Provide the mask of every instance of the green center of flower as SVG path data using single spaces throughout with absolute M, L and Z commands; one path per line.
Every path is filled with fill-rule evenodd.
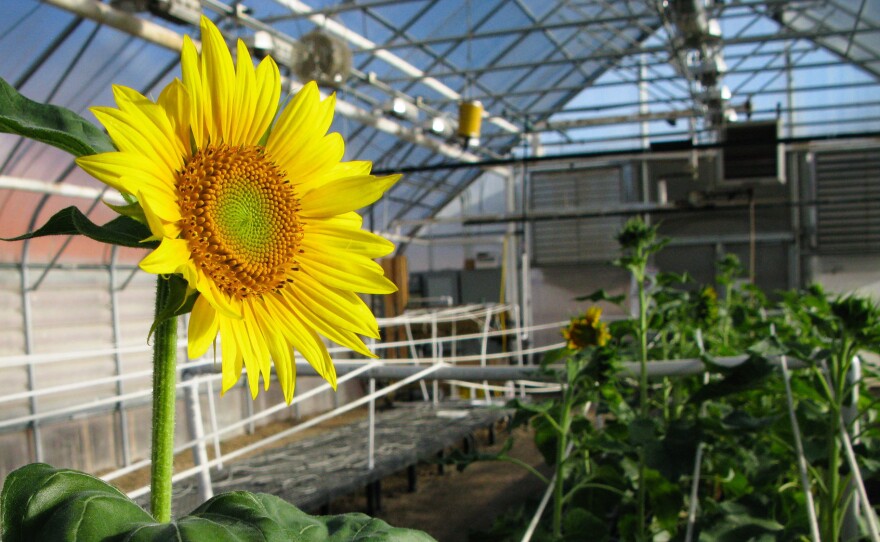
M 302 235 L 302 226 L 298 218 L 299 201 L 284 172 L 266 157 L 261 147 L 251 146 L 236 147 L 222 144 L 207 146 L 189 159 L 182 171 L 178 172 L 177 184 L 182 221 L 183 236 L 188 242 L 193 260 L 218 287 L 221 291 L 240 299 L 278 289 L 288 280 L 289 272 L 297 270 L 296 257 Z

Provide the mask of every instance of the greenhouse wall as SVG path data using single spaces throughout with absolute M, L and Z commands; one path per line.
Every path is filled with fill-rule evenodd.
M 117 289 L 112 289 L 108 269 L 66 266 L 44 273 L 46 266 L 31 266 L 24 270 L 29 292 L 22 294 L 22 269 L 9 266 L 0 270 L 0 356 L 6 359 L 0 367 L 0 387 L 4 398 L 0 423 L 0 478 L 13 469 L 30 462 L 39 461 L 95 472 L 108 471 L 147 457 L 150 447 L 151 408 L 147 394 L 120 402 L 111 398 L 151 389 L 151 357 L 148 336 L 152 318 L 155 277 L 132 269 L 116 269 Z M 200 398 L 204 426 L 210 427 L 210 413 L 214 413 L 216 426 L 225 427 L 284 400 L 276 385 L 253 401 L 245 385 L 240 385 L 221 397 L 217 386 L 211 399 L 218 407 L 212 410 L 204 392 Z M 361 384 L 356 381 L 339 386 L 337 400 L 326 393 L 268 417 L 267 422 L 305 417 L 334 408 L 336 402 L 363 395 Z M 176 442 L 185 442 L 191 439 L 182 394 L 178 396 Z M 297 379 L 297 393 L 302 393 L 319 385 L 324 381 L 314 376 Z M 76 388 L 77 384 L 97 380 L 97 384 Z M 81 412 L 64 412 L 77 405 L 83 406 Z M 32 414 L 49 416 L 34 423 Z M 180 323 L 180 337 L 184 337 L 186 321 Z M 27 394 L 32 388 L 41 392 L 35 398 Z M 90 408 L 88 404 L 101 401 L 101 407 Z M 120 374 L 126 377 L 119 382 L 112 379 Z M 179 360 L 184 361 L 186 354 L 182 348 Z M 238 434 L 252 429 L 246 426 Z

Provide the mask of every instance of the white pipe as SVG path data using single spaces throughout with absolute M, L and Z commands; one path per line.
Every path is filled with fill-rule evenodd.
M 181 50 L 183 43 L 183 36 L 175 31 L 145 19 L 140 18 L 106 4 L 93 0 L 42 0 L 46 3 L 71 12 L 82 17 L 114 28 L 166 48 L 177 51 Z
M 868 525 L 868 529 L 872 542 L 880 542 L 880 528 L 875 514 L 869 500 L 860 470 L 845 423 L 842 416 L 840 416 L 840 430 L 841 436 L 844 446 L 845 453 L 862 505 Z
M 47 3 L 85 18 L 107 25 L 165 48 L 175 51 L 181 51 L 183 43 L 183 35 L 150 21 L 114 8 L 107 4 L 94 0 L 43 0 Z M 419 145 L 454 159 L 467 162 L 476 162 L 482 158 L 460 148 L 426 136 L 420 131 L 407 128 L 386 117 L 382 117 L 337 98 L 336 111 L 343 115 L 412 143 Z M 301 88 L 302 84 L 282 76 L 282 85 L 295 90 Z
M 373 470 L 375 466 L 375 399 L 369 400 L 368 419 L 368 470 Z M 369 392 L 370 396 L 374 396 L 376 392 L 376 380 L 372 378 L 369 381 Z
M 61 196 L 94 200 L 102 197 L 105 201 L 115 204 L 122 204 L 126 202 L 119 193 L 113 190 L 103 191 L 95 188 L 75 185 L 68 183 L 51 183 L 44 181 L 4 175 L 0 175 L 0 189 L 9 189 Z
M 780 359 L 780 364 L 782 369 L 790 422 L 792 428 L 800 480 L 805 497 L 805 504 L 813 542 L 820 542 L 821 538 L 808 473 L 808 466 L 802 443 L 800 430 L 796 415 L 790 380 L 791 376 L 788 367 L 787 358 L 784 354 Z
M 416 78 L 420 78 L 420 83 L 434 90 L 444 97 L 454 101 L 462 100 L 462 95 L 433 77 L 427 77 L 425 72 L 388 50 L 380 48 L 376 43 L 353 31 L 340 23 L 321 14 L 313 12 L 312 8 L 299 0 L 276 0 L 281 4 L 297 14 L 306 15 L 311 22 L 326 32 L 347 41 L 358 48 L 373 50 L 373 55 L 407 75 Z M 504 118 L 489 116 L 488 120 L 503 130 L 515 134 L 520 132 L 518 127 Z

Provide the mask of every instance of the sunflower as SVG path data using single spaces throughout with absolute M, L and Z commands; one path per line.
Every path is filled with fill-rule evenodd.
M 583 314 L 571 319 L 568 327 L 562 330 L 563 337 L 566 341 L 567 348 L 574 350 L 579 350 L 591 346 L 604 346 L 611 337 L 610 333 L 606 324 L 600 320 L 602 311 L 600 307 L 595 306 L 590 308 Z
M 339 133 L 326 134 L 333 117 L 335 95 L 322 100 L 316 85 L 309 82 L 279 113 L 280 75 L 276 64 L 268 56 L 255 69 L 247 48 L 238 40 L 236 65 L 219 30 L 205 17 L 201 18 L 202 52 L 186 36 L 181 55 L 181 78 L 168 83 L 155 102 L 127 87 L 113 87 L 117 108 L 97 107 L 91 110 L 107 130 L 118 151 L 78 158 L 79 167 L 138 203 L 153 236 L 160 244 L 139 263 L 142 270 L 161 275 L 180 274 L 197 294 L 188 327 L 188 354 L 192 359 L 204 355 L 219 335 L 222 340 L 222 392 L 234 387 L 245 368 L 252 397 L 258 396 L 260 375 L 268 390 L 272 363 L 288 404 L 295 389 L 294 351 L 298 351 L 335 389 L 336 373 L 322 336 L 369 357 L 374 357 L 359 336 L 379 337 L 376 319 L 357 293 L 386 294 L 397 290 L 373 259 L 391 253 L 394 247 L 388 240 L 361 229 L 362 220 L 355 210 L 375 202 L 400 176 L 370 176 L 370 161 L 341 161 L 345 145 Z

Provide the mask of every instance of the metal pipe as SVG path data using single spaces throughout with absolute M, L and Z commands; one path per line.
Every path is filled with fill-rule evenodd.
M 373 378 L 369 378 L 369 394 L 372 399 L 369 401 L 368 422 L 368 470 L 373 470 L 375 466 L 375 406 L 376 380 Z
M 119 377 L 116 381 L 116 393 L 121 396 L 124 392 L 122 377 L 123 373 L 122 360 L 119 348 L 121 341 L 121 336 L 117 288 L 116 287 L 116 265 L 118 257 L 118 247 L 114 245 L 111 249 L 111 257 L 108 272 L 112 333 L 114 348 L 113 360 L 114 359 L 115 376 Z M 116 406 L 119 424 L 123 462 L 127 467 L 131 462 L 131 455 L 128 420 L 127 414 L 124 403 L 120 401 Z
M 195 467 L 201 467 L 198 475 L 199 487 L 199 497 L 201 502 L 205 502 L 213 496 L 213 489 L 205 442 L 203 422 L 200 403 L 198 380 L 190 376 L 184 386 L 188 419 L 188 425 L 190 437 L 194 442 L 191 450 Z M 185 381 L 189 375 L 185 375 Z
M 44 181 L 4 175 L 0 175 L 0 189 L 8 189 L 32 192 L 93 200 L 102 197 L 110 203 L 121 204 L 126 202 L 116 191 L 105 193 L 101 189 L 64 183 L 52 183 Z

